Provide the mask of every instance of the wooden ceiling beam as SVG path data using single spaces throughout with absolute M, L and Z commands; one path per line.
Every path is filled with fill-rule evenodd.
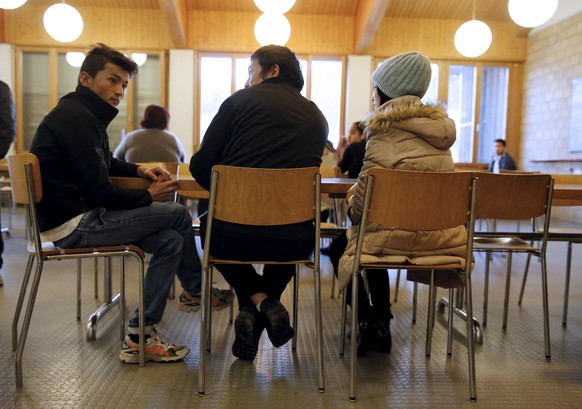
M 187 39 L 188 23 L 188 9 L 186 0 L 159 0 L 160 9 L 166 21 L 169 33 L 175 47 L 178 48 L 186 48 L 188 43 Z
M 363 54 L 367 52 L 371 46 L 376 36 L 378 30 L 381 24 L 387 9 L 390 0 L 360 0 L 355 16 L 354 45 L 355 54 Z

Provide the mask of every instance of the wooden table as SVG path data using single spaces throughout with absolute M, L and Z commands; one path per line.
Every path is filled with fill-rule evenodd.
M 351 186 L 355 183 L 356 179 L 340 178 L 322 178 L 321 192 L 327 194 L 331 197 L 345 197 L 346 193 Z M 208 191 L 201 187 L 193 178 L 183 177 L 179 177 L 179 190 L 186 191 L 190 193 L 189 197 L 195 197 L 204 199 L 209 197 Z M 116 185 L 128 188 L 147 188 L 151 182 L 141 178 L 124 177 L 112 177 L 111 180 Z

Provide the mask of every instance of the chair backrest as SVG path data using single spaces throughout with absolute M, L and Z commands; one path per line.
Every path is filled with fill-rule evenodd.
M 476 216 L 482 218 L 489 218 L 503 220 L 514 220 L 533 219 L 545 215 L 550 210 L 553 185 L 551 175 L 545 174 L 510 174 L 480 173 L 475 175 L 479 178 L 479 187 Z
M 215 165 L 212 170 L 211 205 L 214 195 L 213 218 L 223 221 L 247 225 L 259 225 L 263 226 L 292 224 L 315 219 L 316 207 L 319 207 L 320 176 L 318 167 L 286 169 L 247 168 L 221 165 Z
M 475 178 L 475 174 L 468 172 L 429 172 L 397 170 L 378 168 L 369 169 L 366 189 L 372 183 L 366 220 L 372 222 L 404 230 L 437 230 L 455 227 L 468 224 L 470 216 L 472 183 Z
M 37 203 L 42 199 L 42 182 L 38 158 L 33 153 L 23 153 L 19 154 L 8 156 L 8 165 L 12 188 L 13 201 L 18 204 L 33 204 L 32 202 Z M 29 198 L 25 168 L 25 164 L 30 164 L 31 168 L 32 184 L 34 197 L 31 202 Z

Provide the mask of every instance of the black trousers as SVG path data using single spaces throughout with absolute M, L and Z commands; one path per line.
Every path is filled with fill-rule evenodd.
M 368 294 L 364 286 L 364 281 L 361 275 L 358 276 L 358 318 L 359 322 L 369 320 L 373 315 L 387 325 L 392 317 L 391 310 L 389 277 L 386 269 L 366 269 L 366 276 L 370 293 Z M 347 245 L 347 239 L 345 232 L 333 239 L 329 248 L 329 257 L 334 269 L 334 273 L 337 278 L 339 261 L 344 252 Z M 347 302 L 351 307 L 352 286 L 350 282 L 346 288 L 347 294 Z
M 291 225 L 262 227 L 238 225 L 214 220 L 210 249 L 204 248 L 216 257 L 244 261 L 262 260 L 267 261 L 285 261 L 308 258 L 313 250 L 313 240 L 314 230 L 312 222 Z M 295 273 L 295 265 L 265 265 L 262 275 L 258 274 L 252 264 L 220 264 L 216 267 L 236 292 L 240 308 L 253 303 L 249 296 L 262 292 L 278 300 Z M 206 218 L 202 215 L 200 225 L 203 248 L 205 246 Z

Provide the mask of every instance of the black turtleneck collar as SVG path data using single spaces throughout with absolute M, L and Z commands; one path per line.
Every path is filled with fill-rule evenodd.
M 119 111 L 119 110 L 106 102 L 90 89 L 81 85 L 77 85 L 76 92 L 64 96 L 63 99 L 73 98 L 78 99 L 91 110 L 94 115 L 107 127 L 111 121 L 115 118 Z

